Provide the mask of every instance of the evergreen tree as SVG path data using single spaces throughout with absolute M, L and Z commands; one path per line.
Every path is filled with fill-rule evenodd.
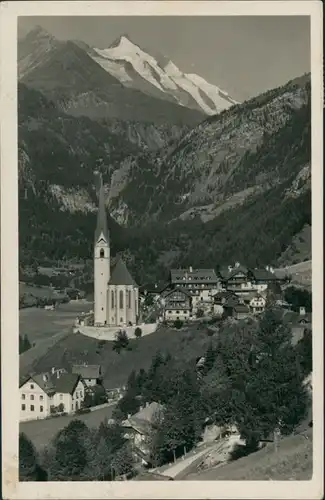
M 229 423 L 235 423 L 250 448 L 256 447 L 259 439 L 265 438 L 278 427 L 284 433 L 290 432 L 298 424 L 305 414 L 308 402 L 307 394 L 302 384 L 303 378 L 297 362 L 296 353 L 291 343 L 291 331 L 285 327 L 273 312 L 269 310 L 263 315 L 253 336 L 244 335 L 244 330 L 228 352 L 224 347 L 229 347 L 228 338 L 221 338 L 219 348 L 227 379 L 226 383 L 227 391 L 220 391 L 220 395 L 217 399 L 216 412 L 220 411 L 221 405 L 224 416 L 229 415 Z
M 34 446 L 30 439 L 23 433 L 19 433 L 19 481 L 41 481 L 46 479 L 42 478 L 42 470 L 38 462 L 38 457 Z
M 87 464 L 87 450 L 84 442 L 89 434 L 89 430 L 85 424 L 79 420 L 73 420 L 55 436 L 53 443 L 54 449 L 54 459 L 52 462 L 51 477 L 57 480 L 78 480 L 82 475 Z
M 189 370 L 178 373 L 176 384 L 177 391 L 174 397 L 166 406 L 161 424 L 152 438 L 152 453 L 154 462 L 163 463 L 172 459 L 173 455 L 177 456 L 183 453 L 184 447 L 188 450 L 198 441 L 202 431 L 204 417 L 201 405 L 199 388 L 195 374 Z

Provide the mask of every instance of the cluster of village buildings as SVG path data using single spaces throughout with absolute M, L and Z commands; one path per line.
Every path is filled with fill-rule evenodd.
M 269 267 L 257 269 L 250 269 L 237 262 L 234 266 L 220 269 L 217 273 L 214 269 L 175 269 L 170 271 L 170 279 L 169 283 L 143 285 L 140 289 L 140 297 L 145 303 L 146 297 L 150 296 L 162 305 L 162 319 L 166 321 L 173 321 L 177 320 L 188 321 L 208 313 L 217 316 L 231 316 L 241 320 L 251 314 L 260 314 L 265 310 L 268 291 L 272 290 L 273 294 L 281 301 L 280 281 L 276 276 L 273 269 Z

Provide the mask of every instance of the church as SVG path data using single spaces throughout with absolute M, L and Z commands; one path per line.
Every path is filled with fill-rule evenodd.
M 107 223 L 104 188 L 102 179 L 100 176 L 99 201 L 97 220 L 97 225 L 95 233 L 94 256 L 94 326 L 127 326 L 136 325 L 139 312 L 139 290 L 138 286 L 130 274 L 123 260 L 119 256 L 112 266 L 110 251 L 110 236 Z

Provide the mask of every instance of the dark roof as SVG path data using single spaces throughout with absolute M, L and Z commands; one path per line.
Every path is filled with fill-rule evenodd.
M 101 366 L 99 365 L 74 365 L 72 368 L 72 373 L 75 374 L 79 374 L 82 378 L 87 379 L 96 379 L 100 378 L 101 372 Z
M 250 272 L 254 278 L 256 280 L 275 281 L 277 280 L 276 276 L 268 270 L 266 269 L 251 269 Z
M 160 282 L 156 283 L 151 283 L 143 285 L 139 288 L 139 292 L 142 293 L 146 292 L 151 293 L 160 293 L 166 289 L 171 284 L 164 282 Z
M 242 304 L 238 304 L 233 307 L 234 311 L 236 311 L 238 313 L 247 313 L 249 312 L 249 308 L 246 305 Z
M 216 274 L 214 269 L 172 269 L 170 272 L 171 280 L 173 283 L 181 281 L 186 281 L 197 282 L 199 281 L 204 282 L 206 281 L 217 282 L 218 278 Z
M 101 174 L 98 174 L 99 178 L 99 201 L 97 217 L 97 225 L 95 233 L 95 240 L 97 243 L 102 233 L 107 243 L 109 240 L 109 233 L 107 225 L 107 218 L 105 202 L 105 196 L 104 187 Z
M 187 296 L 190 297 L 192 296 L 192 292 L 194 292 L 194 290 L 192 290 L 192 291 L 182 287 L 176 287 L 178 288 L 169 289 L 163 292 L 163 297 L 166 297 L 173 293 L 179 292 L 183 293 Z
M 231 278 L 237 274 L 239 272 L 240 272 L 246 275 L 248 273 L 248 269 L 245 266 L 241 265 L 236 266 L 233 266 L 230 271 L 228 267 L 224 267 L 220 268 L 219 273 L 220 277 L 227 280 Z
M 81 378 L 80 375 L 72 373 L 65 373 L 61 375 L 60 376 L 60 377 L 54 380 L 53 378 L 53 381 L 56 394 L 57 393 L 59 393 L 72 394 L 76 386 Z
M 304 315 L 300 315 L 298 321 L 300 323 L 311 323 L 312 321 L 312 315 L 311 313 L 307 313 Z
M 224 307 L 232 307 L 232 308 L 238 305 L 239 303 L 239 299 L 236 297 L 229 297 L 226 302 L 225 301 Z
M 236 298 L 236 294 L 230 291 L 221 291 L 214 295 L 213 298 L 215 303 L 221 302 L 223 300 L 227 300 L 231 298 Z
M 112 271 L 111 278 L 109 282 L 109 284 L 116 285 L 132 285 L 137 286 L 136 282 L 134 281 L 129 272 L 125 264 L 121 258 L 118 258 L 116 263 Z
M 55 393 L 55 389 L 53 384 L 51 375 L 48 373 L 45 373 L 41 374 L 35 374 L 24 377 L 21 378 L 19 387 L 23 386 L 24 384 L 30 380 L 32 381 L 41 388 L 44 392 L 48 394 L 52 394 Z

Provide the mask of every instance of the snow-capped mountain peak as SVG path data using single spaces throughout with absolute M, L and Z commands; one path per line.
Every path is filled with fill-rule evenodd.
M 95 48 L 90 51 L 89 55 L 108 72 L 126 86 L 131 87 L 167 100 L 176 102 L 183 106 L 200 110 L 209 115 L 215 114 L 237 103 L 225 92 L 198 75 L 184 73 L 170 60 L 164 56 L 156 58 L 144 50 L 130 39 L 128 35 L 123 34 L 108 47 L 103 49 Z

